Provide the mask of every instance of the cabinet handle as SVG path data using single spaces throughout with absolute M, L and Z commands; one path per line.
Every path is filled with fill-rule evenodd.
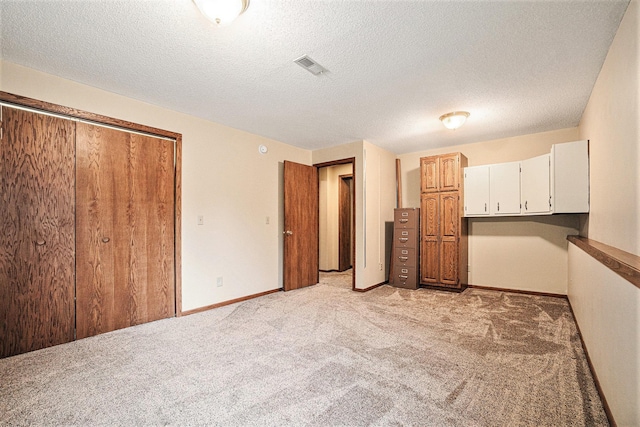
M 35 242 L 37 246 L 44 246 L 46 243 L 46 241 L 42 239 L 40 239 Z
M 399 241 L 403 243 L 407 242 L 409 239 L 407 238 L 399 238 Z
M 291 235 L 294 233 L 290 230 L 285 230 L 287 231 L 283 231 L 283 234 L 286 235 Z
M 407 223 L 408 221 L 408 219 L 406 218 L 400 218 L 399 221 L 401 223 Z
M 484 210 L 486 213 L 487 209 L 487 203 L 485 203 L 484 206 Z
M 103 237 L 102 240 L 103 243 L 108 243 L 110 240 L 111 239 L 107 237 Z
M 527 201 L 525 201 L 525 210 L 528 210 L 527 203 Z
M 408 276 L 406 275 L 399 275 L 398 277 L 401 279 L 406 279 L 404 280 L 408 279 Z
M 499 201 L 497 204 L 497 211 L 501 210 L 499 208 Z
M 401 256 L 397 258 L 400 258 L 398 259 L 402 261 L 406 261 L 409 259 L 407 258 L 409 257 Z

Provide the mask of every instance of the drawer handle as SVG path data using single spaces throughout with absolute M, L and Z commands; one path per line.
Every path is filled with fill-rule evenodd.
M 409 213 L 407 212 L 402 212 L 402 214 L 400 215 L 405 216 L 409 216 Z
M 400 242 L 405 243 L 410 239 L 407 238 L 399 238 Z
M 46 243 L 46 241 L 42 239 L 40 239 L 35 242 L 37 246 L 44 246 Z
M 400 279 L 404 279 L 404 280 L 408 279 L 408 276 L 406 275 L 400 275 L 398 276 Z
M 408 259 L 408 257 L 404 256 L 399 256 L 398 258 L 402 261 L 407 261 Z
M 111 239 L 107 237 L 103 237 L 102 240 L 103 243 L 108 243 L 110 240 Z
M 406 218 L 400 218 L 399 221 L 401 223 L 407 223 L 409 220 Z

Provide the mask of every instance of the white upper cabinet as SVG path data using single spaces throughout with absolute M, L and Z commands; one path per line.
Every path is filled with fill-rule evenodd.
M 557 213 L 589 213 L 589 173 L 588 140 L 552 145 L 551 153 L 518 162 L 505 163 L 465 168 L 465 216 L 505 216 L 528 215 L 545 215 Z
M 588 140 L 552 145 L 551 160 L 552 204 L 554 213 L 584 213 L 589 212 L 589 173 Z
M 464 169 L 464 210 L 465 216 L 484 216 L 489 215 L 490 191 L 489 193 L 490 183 L 489 166 L 476 166 L 474 167 L 468 167 Z
M 526 215 L 535 214 L 535 215 L 551 213 L 550 166 L 550 154 L 540 156 L 525 160 L 521 162 L 521 194 L 522 214 Z
M 495 164 L 490 166 L 490 215 L 517 215 L 521 213 L 520 180 L 520 162 L 511 162 L 507 163 Z

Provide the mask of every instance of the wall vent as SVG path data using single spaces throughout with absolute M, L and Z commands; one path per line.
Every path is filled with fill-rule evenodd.
M 328 71 L 328 70 L 310 58 L 306 55 L 305 55 L 293 61 L 303 68 L 315 75 L 319 75 L 324 73 Z

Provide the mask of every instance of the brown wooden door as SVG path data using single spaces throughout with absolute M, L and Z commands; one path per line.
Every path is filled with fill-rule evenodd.
M 454 286 L 458 286 L 459 282 L 458 268 L 459 260 L 459 225 L 460 221 L 459 202 L 459 197 L 458 192 L 439 193 L 440 201 L 440 231 L 441 235 L 440 258 L 440 283 L 444 285 Z
M 319 208 L 318 171 L 316 167 L 285 161 L 284 166 L 284 261 L 283 270 L 283 286 L 285 291 L 301 288 L 318 283 L 319 279 L 318 273 L 319 259 L 318 251 L 319 233 Z
M 75 122 L 59 118 L 2 106 L 2 138 L 0 142 L 0 358 L 71 341 L 74 337 L 74 144 Z
M 352 252 L 351 243 L 352 204 L 351 193 L 352 176 L 348 175 L 341 175 L 338 180 L 339 192 L 338 214 L 339 218 L 338 222 L 339 228 L 339 271 L 344 271 L 352 267 L 351 256 Z
M 459 157 L 457 153 L 441 156 L 439 157 L 439 191 L 451 191 L 458 190 L 460 173 L 459 166 Z
M 77 233 L 76 237 L 77 257 L 77 337 L 82 338 L 175 315 L 174 214 L 174 142 L 166 140 L 84 123 L 77 123 Z
M 437 192 L 439 188 L 439 164 L 437 155 L 432 157 L 427 157 L 421 158 L 420 168 L 421 174 L 421 193 L 430 192 Z
M 420 254 L 421 260 L 420 264 L 421 276 L 421 283 L 428 284 L 438 283 L 439 273 L 439 198 L 437 193 L 427 193 L 421 195 L 421 219 L 422 241 Z

